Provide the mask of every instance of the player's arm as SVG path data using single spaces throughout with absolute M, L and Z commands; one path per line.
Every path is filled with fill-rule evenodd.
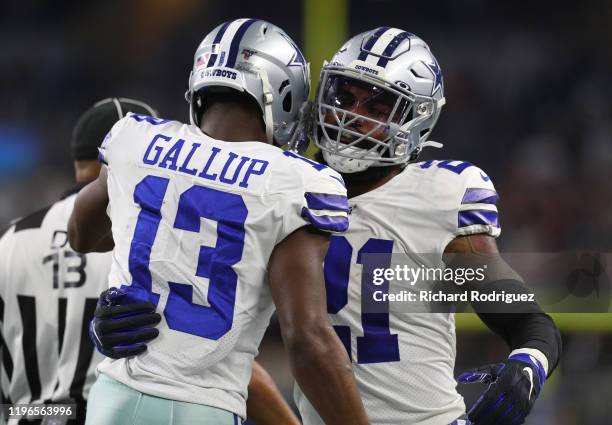
M 541 351 L 547 359 L 541 359 L 548 365 L 547 372 L 549 376 L 557 365 L 561 350 L 561 341 L 559 332 L 551 318 L 543 312 L 536 301 L 521 303 L 519 310 L 500 303 L 498 312 L 492 313 L 489 305 L 486 312 L 481 311 L 480 305 L 474 303 L 473 307 L 485 324 L 505 341 L 512 350 L 527 348 Z M 445 250 L 445 254 L 453 253 L 462 255 L 462 263 L 487 264 L 487 279 L 476 287 L 480 292 L 500 292 L 504 290 L 508 293 L 530 293 L 522 279 L 500 256 L 495 239 L 491 236 L 483 234 L 460 236 L 451 241 Z
M 107 181 L 107 169 L 103 166 L 97 179 L 87 185 L 78 193 L 71 216 L 68 223 L 68 236 L 71 247 L 76 251 L 81 253 L 96 252 L 106 252 L 112 250 L 114 246 L 111 230 L 111 222 L 106 212 L 109 200 L 108 196 Z
M 335 333 L 329 321 L 326 309 L 326 296 L 322 266 L 329 242 L 329 235 L 318 231 L 309 225 L 298 229 L 278 244 L 272 254 L 269 264 L 269 284 L 276 307 L 284 343 L 288 352 L 293 374 L 300 387 L 326 424 L 351 425 L 368 424 L 367 417 L 357 388 L 350 361 L 345 349 Z
M 248 388 L 247 409 L 247 417 L 255 422 L 259 425 L 300 425 L 299 420 L 283 397 L 272 378 L 268 373 L 258 362 L 254 362 L 253 366 L 252 375 Z
M 550 317 L 542 311 L 536 301 L 522 304 L 519 309 L 500 302 L 499 306 L 471 304 L 484 323 L 507 343 L 511 350 L 509 358 L 501 363 L 480 368 L 462 374 L 457 380 L 466 383 L 481 382 L 486 383 L 497 382 L 485 391 L 468 413 L 471 421 L 476 425 L 522 423 L 530 411 L 546 379 L 557 366 L 561 352 L 561 339 L 559 331 Z M 461 265 L 487 264 L 487 280 L 470 289 L 476 289 L 481 293 L 488 293 L 506 291 L 506 293 L 530 293 L 517 273 L 500 257 L 494 237 L 484 234 L 476 234 L 467 236 L 459 236 L 449 243 L 445 251 L 446 255 L 453 255 Z

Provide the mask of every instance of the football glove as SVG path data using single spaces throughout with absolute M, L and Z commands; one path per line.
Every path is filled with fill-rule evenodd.
M 94 316 L 89 325 L 89 334 L 98 351 L 105 356 L 115 359 L 133 356 L 146 351 L 147 347 L 145 343 L 157 337 L 160 332 L 154 326 L 160 322 L 162 316 L 155 312 L 155 306 L 150 302 L 143 302 L 120 305 L 122 297 L 127 302 L 127 293 L 119 289 L 112 287 L 100 294 Z
M 533 356 L 521 353 L 513 355 L 503 362 L 474 369 L 461 374 L 456 380 L 461 383 L 484 383 L 489 385 L 468 412 L 469 419 L 475 425 L 511 425 L 522 424 L 530 412 L 542 388 L 546 378 L 546 372 L 540 362 Z

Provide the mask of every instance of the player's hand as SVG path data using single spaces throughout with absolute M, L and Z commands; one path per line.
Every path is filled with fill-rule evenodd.
M 457 381 L 461 383 L 486 383 L 488 387 L 471 408 L 468 413 L 469 420 L 475 425 L 511 425 L 522 424 L 532 408 L 540 392 L 546 378 L 546 373 L 539 361 L 532 356 L 525 354 L 518 354 L 512 356 L 502 363 L 485 366 L 465 372 L 458 377 Z
M 154 326 L 160 322 L 162 316 L 155 312 L 155 306 L 149 302 L 134 303 L 121 305 L 121 300 L 127 293 L 113 287 L 101 292 L 93 318 L 90 323 L 89 332 L 91 338 L 99 352 L 108 357 L 116 359 L 133 356 L 146 351 L 147 347 L 145 343 L 157 337 L 160 333 Z

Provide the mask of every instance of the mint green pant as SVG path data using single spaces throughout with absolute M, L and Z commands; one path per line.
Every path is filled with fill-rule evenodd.
M 166 399 L 145 394 L 131 388 L 101 373 L 89 392 L 87 408 L 86 425 L 238 425 L 242 423 L 242 419 L 233 413 L 225 410 L 209 406 Z

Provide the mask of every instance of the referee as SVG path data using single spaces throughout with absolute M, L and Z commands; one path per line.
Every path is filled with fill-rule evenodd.
M 77 420 L 47 422 L 55 424 L 84 424 L 87 393 L 95 380 L 95 365 L 104 358 L 95 351 L 88 335 L 88 326 L 93 315 L 100 292 L 107 288 L 107 278 L 111 261 L 111 253 L 95 253 L 85 255 L 72 251 L 67 240 L 67 225 L 78 190 L 85 184 L 96 179 L 99 173 L 98 147 L 115 122 L 130 112 L 157 117 L 156 111 L 143 102 L 122 98 L 108 98 L 97 103 L 83 114 L 74 128 L 71 144 L 71 150 L 78 186 L 55 203 L 14 221 L 0 239 L 0 379 L 3 404 L 77 403 Z M 8 424 L 40 424 L 41 420 L 13 419 Z

